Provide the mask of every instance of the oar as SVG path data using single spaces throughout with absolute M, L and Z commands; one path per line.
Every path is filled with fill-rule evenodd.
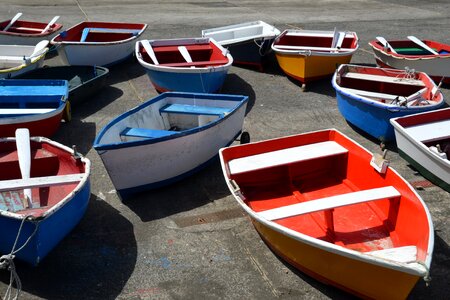
M 159 63 L 153 50 L 153 49 L 148 40 L 142 40 L 141 43 L 144 48 L 149 56 L 152 60 L 155 65 L 159 65 Z
M 434 50 L 420 40 L 414 36 L 408 36 L 407 38 L 423 48 L 431 53 L 435 55 L 439 55 L 439 53 Z
M 60 16 L 55 16 L 47 25 L 42 31 L 41 34 L 45 33 L 46 31 L 50 29 L 53 24 L 58 20 Z
M 20 17 L 23 14 L 20 12 L 18 13 L 13 17 L 9 23 L 3 30 L 3 31 L 7 31 Z
M 20 128 L 15 131 L 16 139 L 16 144 L 19 162 L 19 165 L 22 177 L 25 180 L 30 178 L 31 160 L 30 139 L 29 130 L 26 128 Z M 32 196 L 31 189 L 27 188 L 28 189 L 24 189 L 24 194 L 27 200 L 29 208 L 32 208 Z
M 394 50 L 394 49 L 387 41 L 384 37 L 378 36 L 380 37 L 376 37 L 376 38 L 384 47 L 389 49 L 392 52 L 396 54 L 398 53 Z
M 181 53 L 183 57 L 186 61 L 186 62 L 191 63 L 193 62 L 191 57 L 186 47 L 184 46 L 178 46 L 178 49 L 180 53 Z

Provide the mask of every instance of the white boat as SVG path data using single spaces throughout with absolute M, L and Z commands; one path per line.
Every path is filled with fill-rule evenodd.
M 52 39 L 51 43 L 57 46 L 57 51 L 63 62 L 68 65 L 86 65 L 109 66 L 120 62 L 130 57 L 133 53 L 135 41 L 140 37 L 147 27 L 147 24 L 135 23 L 88 22 L 81 22 L 56 36 Z
M 0 79 L 5 78 L 11 78 L 35 69 L 40 67 L 43 65 L 45 56 L 49 49 L 47 40 L 41 40 L 36 46 L 16 45 L 0 45 Z
M 400 155 L 419 171 L 423 176 L 444 189 L 450 192 L 450 108 L 446 108 L 429 112 L 391 119 L 390 121 L 394 128 L 398 150 Z
M 181 93 L 164 93 L 115 118 L 101 130 L 94 142 L 94 146 L 101 158 L 117 191 L 123 200 L 134 193 L 163 186 L 179 180 L 193 173 L 203 167 L 217 156 L 219 149 L 232 143 L 241 132 L 248 99 L 246 96 L 211 94 Z
M 248 65 L 254 65 L 262 69 L 263 59 L 271 50 L 271 45 L 274 40 L 280 33 L 280 32 L 277 28 L 262 21 L 255 21 L 202 30 L 202 36 L 212 38 L 218 42 L 219 44 L 228 49 L 233 57 L 235 64 Z

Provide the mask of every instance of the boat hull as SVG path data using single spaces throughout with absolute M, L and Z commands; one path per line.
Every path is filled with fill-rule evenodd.
M 17 20 L 12 24 L 14 24 L 7 32 L 3 31 L 3 29 L 11 20 L 0 23 L 0 28 L 3 28 L 0 31 L 0 45 L 35 45 L 39 42 L 43 40 L 51 40 L 62 27 L 62 24 L 55 23 L 47 30 L 43 34 L 42 31 L 47 27 L 47 23 L 28 21 Z
M 122 62 L 131 56 L 134 50 L 134 44 L 135 40 L 134 40 L 123 43 L 117 44 L 66 44 L 62 43 L 57 49 L 58 54 L 65 65 L 75 66 L 92 65 L 106 66 L 107 67 Z
M 267 245 L 278 255 L 289 263 L 310 276 L 324 283 L 332 285 L 363 298 L 382 299 L 405 299 L 420 278 L 420 277 L 356 260 L 312 246 L 281 233 L 263 224 L 252 218 L 253 225 Z
M 33 200 L 25 201 L 25 191 L 17 190 L 15 184 L 21 177 L 20 167 L 15 138 L 4 138 L 0 140 L 2 154 L 0 163 L 3 170 L 9 171 L 1 175 L 0 208 L 0 224 L 2 231 L 0 238 L 0 253 L 9 254 L 13 251 L 16 258 L 32 265 L 38 265 L 61 240 L 79 223 L 87 208 L 90 197 L 90 161 L 72 149 L 43 137 L 30 137 L 30 144 L 31 156 L 30 188 Z M 27 186 L 29 180 L 23 179 L 22 186 Z M 33 185 L 31 179 L 38 180 L 39 184 Z M 67 176 L 75 178 L 67 181 Z M 13 245 L 17 237 L 17 245 Z
M 395 130 L 396 142 L 399 154 L 423 175 L 427 179 L 449 192 L 450 192 L 450 160 L 441 158 L 431 151 L 425 144 L 409 135 L 406 129 L 398 123 L 400 121 L 396 119 L 390 120 Z M 450 109 L 446 109 L 432 112 L 431 113 L 423 114 L 423 116 L 430 115 L 442 115 L 444 120 L 450 120 Z M 411 116 L 411 118 L 418 117 L 416 116 Z M 441 139 L 445 139 L 444 135 Z M 434 143 L 439 143 L 439 140 Z
M 219 95 L 176 93 L 165 93 L 149 101 L 117 118 L 101 131 L 95 142 L 94 147 L 100 156 L 115 187 L 122 199 L 126 199 L 131 195 L 139 192 L 164 186 L 180 180 L 200 170 L 216 158 L 220 148 L 230 145 L 241 132 L 246 109 L 247 98 L 242 96 Z M 181 98 L 181 103 L 186 100 L 196 99 L 200 102 L 205 100 L 211 103 L 223 101 L 235 102 L 233 110 L 216 120 L 205 124 L 196 126 L 184 131 L 180 131 L 170 136 L 164 136 L 157 138 L 146 138 L 129 142 L 102 143 L 103 140 L 107 140 L 107 135 L 114 130 L 114 126 L 135 113 L 142 111 L 157 111 L 156 108 L 145 110 L 149 107 L 158 107 L 159 103 L 167 98 Z M 200 115 L 194 115 L 200 125 L 204 116 Z M 145 117 L 151 117 L 150 112 Z
M 25 115 L 15 117 L 5 118 L 0 118 L 0 137 L 8 137 L 15 136 L 16 129 L 21 128 L 28 128 L 31 136 L 38 136 L 51 137 L 58 129 L 60 125 L 64 113 L 65 105 L 52 112 L 44 114 L 34 115 L 29 116 Z
M 370 105 L 362 101 L 360 97 L 347 94 L 336 89 L 336 95 L 338 108 L 343 117 L 350 123 L 362 130 L 371 136 L 381 141 L 391 141 L 395 140 L 395 135 L 393 126 L 390 124 L 389 119 L 409 115 L 421 112 L 431 111 L 443 106 L 445 102 L 443 102 L 438 106 L 424 106 L 419 109 L 413 109 L 405 107 L 396 107 L 392 108 Z
M 331 77 L 339 65 L 349 63 L 353 54 L 332 56 L 328 55 L 325 56 L 313 54 L 309 55 L 297 54 L 298 55 L 279 53 L 275 52 L 278 63 L 283 72 L 289 76 L 305 84 L 320 79 Z
M 125 60 L 132 55 L 135 42 L 147 28 L 147 24 L 121 23 L 97 22 L 81 22 L 52 39 L 51 43 L 57 46 L 58 53 L 63 63 L 67 65 L 78 66 L 84 65 L 97 66 L 108 66 L 116 64 Z
M 218 92 L 222 86 L 226 78 L 229 67 L 209 71 L 194 73 L 170 72 L 163 70 L 146 69 L 147 74 L 154 87 L 158 92 L 177 91 L 187 92 L 212 93 Z
M 275 38 L 268 38 L 270 39 L 264 38 L 256 39 L 230 44 L 227 45 L 223 44 L 224 47 L 228 49 L 233 57 L 233 65 L 253 66 L 257 67 L 262 70 L 264 62 L 271 50 L 271 45 Z
M 39 264 L 42 259 L 47 256 L 50 251 L 78 224 L 84 215 L 87 208 L 90 196 L 90 181 L 88 179 L 80 190 L 72 196 L 68 202 L 56 212 L 40 220 L 25 221 L 17 244 L 20 248 L 33 233 L 36 230 L 35 234 L 24 248 L 16 254 L 16 258 L 35 266 Z M 2 229 L 2 233 L 0 241 L 0 253 L 10 253 L 18 232 L 22 220 L 0 216 L 0 225 Z
M 109 70 L 106 68 L 98 66 L 59 66 L 57 67 L 45 67 L 27 73 L 17 77 L 20 79 L 60 79 L 67 80 L 69 85 L 69 96 L 68 98 L 72 107 L 80 105 L 99 90 L 105 86 L 107 78 L 109 74 Z
M 28 64 L 22 64 L 12 68 L 0 70 L 0 79 L 8 79 L 17 77 L 31 71 L 42 67 L 44 63 L 44 60 L 45 54 L 42 55 L 32 62 Z

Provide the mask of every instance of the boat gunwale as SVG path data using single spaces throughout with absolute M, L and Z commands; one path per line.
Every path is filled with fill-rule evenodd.
M 347 257 L 351 259 L 355 259 L 363 262 L 384 267 L 414 275 L 423 277 L 429 274 L 434 245 L 434 228 L 431 215 L 424 201 L 411 185 L 395 170 L 389 166 L 387 168 L 403 181 L 418 200 L 426 216 L 429 230 L 428 235 L 428 247 L 426 250 L 425 260 L 422 262 L 403 263 L 381 258 L 365 253 L 353 250 L 311 237 L 305 234 L 293 230 L 263 218 L 250 208 L 243 200 L 245 197 L 233 186 L 227 173 L 227 168 L 222 153 L 227 148 L 222 148 L 219 152 L 223 175 L 229 189 L 241 207 L 248 213 L 251 218 L 262 225 L 274 230 L 287 237 L 334 254 Z M 324 132 L 336 132 L 358 146 L 360 150 L 372 155 L 372 153 L 349 137 L 344 135 L 335 128 L 328 129 L 309 132 L 303 134 L 310 134 Z M 262 141 L 252 142 L 256 144 L 277 140 L 280 138 L 275 138 Z M 287 136 L 286 138 L 298 136 L 296 135 Z M 229 146 L 232 147 L 240 147 L 238 146 Z
M 208 39 L 208 43 L 214 44 L 222 53 L 226 53 L 226 55 L 222 55 L 229 61 L 225 64 L 212 66 L 200 67 L 195 67 L 191 68 L 190 66 L 184 67 L 173 67 L 150 63 L 144 60 L 140 51 L 141 40 L 136 42 L 135 47 L 135 55 L 138 61 L 144 68 L 148 70 L 160 72 L 175 73 L 189 73 L 200 74 L 212 72 L 216 72 L 225 71 L 229 69 L 233 63 L 233 58 L 229 51 L 212 38 L 205 37 L 207 38 L 200 38 L 201 39 Z M 149 43 L 152 44 L 152 42 L 173 42 L 175 47 L 177 44 L 178 46 L 187 45 L 184 43 L 191 42 L 195 43 L 199 38 L 186 38 L 184 39 L 170 39 L 148 40 Z M 175 42 L 179 41 L 179 43 Z
M 21 60 L 25 63 L 6 69 L 0 69 L 0 75 L 3 73 L 9 73 L 18 71 L 27 67 L 29 67 L 36 64 L 42 62 L 43 64 L 45 56 L 49 50 L 49 49 L 50 48 L 46 47 L 41 51 L 43 51 L 41 54 L 32 58 L 31 59 L 29 63 L 26 63 L 26 60 Z M 33 47 L 34 50 L 34 46 L 16 45 L 15 46 Z
M 229 46 L 253 40 L 257 40 L 266 39 L 270 40 L 275 39 L 282 32 L 274 26 L 260 20 L 256 21 L 248 22 L 212 28 L 202 30 L 202 37 L 210 37 L 204 34 L 211 34 L 218 33 L 216 31 L 221 31 L 225 32 L 229 31 L 233 31 L 233 29 L 240 29 L 236 26 L 245 26 L 256 25 L 256 26 L 260 25 L 263 29 L 263 33 L 256 35 L 251 35 L 240 38 L 234 39 L 229 39 L 216 42 L 223 46 Z M 266 28 L 272 32 L 264 34 L 264 29 Z
M 359 47 L 359 39 L 356 32 L 350 31 L 345 31 L 345 36 L 349 35 L 355 40 L 356 44 L 355 48 L 345 48 L 352 50 L 341 51 L 337 48 L 338 49 L 337 53 L 330 50 L 326 51 L 312 50 L 307 49 L 297 50 L 282 49 L 278 48 L 276 44 L 281 38 L 287 34 L 292 32 L 307 33 L 314 33 L 321 34 L 330 33 L 330 37 L 333 37 L 333 31 L 319 30 L 304 30 L 286 29 L 275 39 L 270 48 L 277 54 L 282 55 L 289 55 L 296 56 L 300 55 L 305 56 L 331 56 L 336 57 L 352 55 L 356 52 Z
M 423 60 L 446 59 L 450 59 L 450 51 L 446 54 L 435 54 L 429 53 L 431 54 L 417 55 L 408 55 L 384 51 L 384 50 L 380 44 L 379 46 L 377 40 L 373 40 L 368 42 L 368 45 L 371 46 L 374 52 L 377 51 L 382 54 L 386 56 L 394 58 L 399 60 L 403 60 L 418 61 Z M 436 43 L 440 42 L 429 40 L 422 40 Z M 405 40 L 397 40 L 400 41 L 407 41 Z M 373 54 L 376 56 L 376 53 Z M 450 49 L 450 45 L 448 45 L 449 47 Z
M 63 28 L 63 24 L 59 23 L 54 23 L 49 29 L 42 33 L 43 32 L 31 33 L 25 33 L 17 32 L 5 31 L 1 30 L 0 35 L 15 37 L 32 38 L 38 38 L 42 37 L 43 38 L 49 36 L 56 33 L 61 29 Z M 18 20 L 15 24 L 19 23 L 23 23 L 34 24 L 43 25 L 42 28 L 35 28 L 33 29 L 38 29 L 42 31 L 49 24 L 47 23 L 32 21 L 22 20 Z M 11 20 L 6 20 L 1 22 L 4 23 L 12 20 L 10 19 Z M 12 26 L 11 30 L 12 29 L 16 28 L 16 26 Z
M 98 151 L 104 151 L 148 145 L 178 138 L 189 135 L 195 134 L 213 127 L 226 120 L 236 112 L 244 105 L 248 102 L 248 96 L 241 95 L 221 94 L 183 93 L 185 92 L 165 92 L 141 104 L 109 121 L 107 125 L 103 127 L 95 139 L 93 145 L 94 149 Z M 111 143 L 105 144 L 100 142 L 106 132 L 112 127 L 120 121 L 127 118 L 137 112 L 165 98 L 176 97 L 184 98 L 188 98 L 194 98 L 205 99 L 222 97 L 227 99 L 220 99 L 234 101 L 239 104 L 228 113 L 220 116 L 215 120 L 203 126 L 197 126 L 171 135 L 154 138 L 148 138 L 132 141 Z
M 436 154 L 427 147 L 424 142 L 417 140 L 408 132 L 407 128 L 412 126 L 405 126 L 401 125 L 399 121 L 406 118 L 413 118 L 419 115 L 430 114 L 437 111 L 435 110 L 432 111 L 422 112 L 417 114 L 398 117 L 390 119 L 390 124 L 394 127 L 395 135 L 400 134 L 404 138 L 408 140 L 411 144 L 416 146 L 423 153 L 436 164 L 442 166 L 446 167 L 450 167 L 450 158 L 446 159 L 443 159 Z M 448 110 L 450 113 L 450 107 L 442 110 Z M 432 123 L 430 122 L 423 122 L 421 124 Z M 403 152 L 409 155 L 409 153 L 406 153 L 403 148 Z M 428 155 L 430 153 L 433 155 Z M 441 137 L 445 138 L 446 136 Z M 440 179 L 444 181 L 444 179 Z M 450 180 L 448 183 L 450 184 Z
M 33 220 L 41 220 L 49 217 L 73 199 L 86 185 L 86 184 L 90 184 L 89 177 L 90 175 L 91 161 L 86 157 L 77 152 L 81 160 L 84 164 L 85 173 L 79 173 L 84 175 L 82 179 L 73 190 L 57 203 Z M 60 149 L 73 155 L 74 154 L 74 150 L 62 144 L 44 137 L 37 136 L 35 137 L 30 137 L 30 140 L 41 144 L 46 143 Z M 27 214 L 21 214 L 0 210 L 0 216 L 7 217 L 13 219 L 22 220 L 31 216 Z M 0 138 L 0 144 L 2 143 L 15 142 L 16 138 L 14 137 L 7 137 L 5 138 Z
M 367 68 L 374 68 L 372 67 L 362 66 L 350 64 L 341 64 L 338 68 L 334 73 L 332 79 L 332 86 L 335 88 L 336 92 L 353 99 L 364 104 L 387 110 L 387 111 L 396 113 L 398 112 L 413 111 L 422 112 L 436 109 L 444 105 L 444 97 L 441 91 L 439 89 L 435 97 L 438 96 L 438 100 L 434 104 L 423 106 L 401 106 L 394 104 L 388 103 L 384 103 L 371 99 L 367 97 L 356 94 L 350 93 L 344 90 L 337 82 L 337 77 L 339 73 L 342 69 L 346 67 Z M 430 80 L 431 84 L 436 86 L 434 82 L 426 73 L 422 72 L 416 72 L 417 74 L 421 74 Z M 390 72 L 404 73 L 404 70 L 392 69 L 384 69 Z M 424 82 L 426 87 L 427 87 L 426 83 Z
M 50 44 L 58 46 L 66 46 L 70 45 L 75 46 L 99 46 L 99 45 L 103 46 L 120 44 L 124 44 L 140 38 L 140 37 L 148 27 L 148 24 L 142 23 L 132 23 L 110 22 L 92 22 L 82 21 L 67 29 L 65 32 L 67 32 L 72 29 L 72 30 L 76 27 L 84 23 L 98 23 L 109 24 L 107 23 L 114 24 L 125 25 L 129 24 L 138 25 L 142 25 L 142 27 L 137 34 L 130 37 L 126 39 L 116 41 L 102 42 L 92 42 L 70 41 L 54 41 L 62 34 L 60 33 L 51 39 Z M 83 29 L 85 28 L 87 27 L 83 27 Z

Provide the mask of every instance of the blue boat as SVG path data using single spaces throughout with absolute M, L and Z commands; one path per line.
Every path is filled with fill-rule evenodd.
M 28 145 L 23 146 L 23 138 L 0 138 L 0 167 L 2 171 L 0 175 L 0 228 L 2 228 L 0 235 L 0 253 L 4 255 L 13 254 L 17 259 L 36 266 L 79 222 L 83 216 L 87 207 L 90 196 L 90 161 L 68 147 L 42 137 L 27 138 Z M 18 236 L 17 244 L 13 244 Z
M 389 121 L 392 118 L 438 109 L 444 105 L 444 98 L 438 87 L 425 73 L 411 70 L 404 70 L 386 69 L 354 65 L 343 64 L 336 71 L 332 80 L 332 84 L 336 91 L 337 103 L 340 112 L 347 121 L 382 142 L 395 140 L 394 130 Z
M 217 43 L 214 39 L 208 38 L 188 38 L 186 39 L 148 40 L 142 40 L 136 43 L 135 52 L 137 58 L 139 62 L 146 70 L 148 76 L 156 90 L 160 93 L 170 91 L 202 93 L 215 93 L 221 88 L 227 75 L 229 69 L 233 63 L 233 59 L 229 52 Z
M 230 145 L 242 131 L 248 97 L 236 95 L 204 94 L 173 92 L 167 92 L 147 101 L 110 121 L 100 132 L 96 138 L 93 146 L 98 153 L 118 193 L 123 200 L 133 194 L 147 190 L 166 186 L 189 176 L 203 168 L 216 158 L 220 148 Z

